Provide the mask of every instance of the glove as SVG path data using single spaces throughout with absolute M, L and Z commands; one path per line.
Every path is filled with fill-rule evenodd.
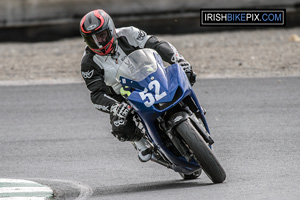
M 186 60 L 182 59 L 181 58 L 178 62 L 178 63 L 182 68 L 184 71 L 184 72 L 188 72 L 192 71 L 192 67 L 191 66 Z
M 110 117 L 110 122 L 112 126 L 112 133 L 118 140 L 123 141 L 135 141 L 140 139 L 142 135 L 140 131 L 136 127 L 132 117 L 129 116 L 129 115 L 133 109 L 131 106 L 124 102 L 120 103 L 116 103 L 111 106 Z
M 110 112 L 111 116 L 118 117 L 120 119 L 126 119 L 127 117 L 130 113 L 133 108 L 131 106 L 124 102 L 120 103 L 116 103 L 111 106 Z
M 192 87 L 196 81 L 196 74 L 192 71 L 190 72 L 186 72 L 186 74 L 188 78 L 191 85 Z
M 183 59 L 182 59 L 178 61 L 178 63 L 182 68 L 186 74 L 188 78 L 191 85 L 193 86 L 196 81 L 196 74 L 193 72 L 192 67 L 188 62 Z

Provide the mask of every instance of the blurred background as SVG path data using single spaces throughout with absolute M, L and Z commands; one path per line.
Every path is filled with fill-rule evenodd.
M 171 42 L 184 57 L 191 63 L 198 78 L 223 77 L 250 77 L 283 76 L 300 76 L 299 50 L 300 46 L 300 0 L 174 0 L 48 0 L 0 0 L 0 85 L 25 84 L 68 82 L 83 82 L 80 71 L 81 59 L 85 45 L 79 33 L 79 24 L 82 17 L 91 10 L 102 8 L 111 15 L 117 28 L 125 26 L 134 26 L 145 31 L 149 34 L 156 35 L 159 39 Z M 268 9 L 285 8 L 287 12 L 286 27 L 200 27 L 200 8 L 209 8 Z
M 79 36 L 78 25 L 80 20 L 84 14 L 94 9 L 101 8 L 108 12 L 113 18 L 117 27 L 132 25 L 136 26 L 151 34 L 158 34 L 171 33 L 175 34 L 184 33 L 191 33 L 215 30 L 212 28 L 206 28 L 200 27 L 200 8 L 286 8 L 288 13 L 287 18 L 287 26 L 292 27 L 300 25 L 300 0 L 231 0 L 227 1 L 217 0 L 151 0 L 87 0 L 0 0 L 0 41 L 41 41 L 54 40 L 69 37 Z

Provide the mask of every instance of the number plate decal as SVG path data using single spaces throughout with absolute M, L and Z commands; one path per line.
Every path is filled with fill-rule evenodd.
M 167 95 L 166 92 L 164 92 L 160 93 L 160 83 L 156 80 L 152 80 L 148 85 L 149 90 L 146 87 L 143 92 L 139 92 L 139 94 L 142 100 L 145 101 L 144 104 L 147 107 L 153 106 L 152 105 L 156 102 L 154 101 L 158 101 L 163 98 Z M 154 94 L 154 97 L 152 93 L 148 93 L 148 91 L 154 89 L 155 96 Z

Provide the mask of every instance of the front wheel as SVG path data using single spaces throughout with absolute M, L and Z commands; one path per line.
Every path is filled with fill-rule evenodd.
M 222 183 L 226 178 L 226 174 L 223 168 L 211 150 L 205 142 L 201 136 L 192 124 L 190 120 L 188 119 L 180 123 L 176 128 L 176 130 L 183 139 L 190 150 L 194 155 L 196 159 L 200 164 L 202 168 L 210 179 L 215 183 Z

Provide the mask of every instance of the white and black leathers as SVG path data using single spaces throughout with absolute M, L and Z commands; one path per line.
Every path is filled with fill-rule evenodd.
M 88 47 L 86 47 L 84 53 L 81 64 L 81 70 L 82 76 L 88 88 L 91 92 L 91 101 L 97 109 L 105 112 L 109 112 L 112 105 L 117 102 L 121 102 L 123 100 L 120 94 L 120 85 L 115 78 L 119 66 L 127 55 L 136 50 L 142 48 L 151 48 L 157 51 L 165 62 L 172 64 L 184 59 L 171 44 L 165 41 L 159 41 L 156 37 L 148 35 L 143 31 L 131 26 L 129 27 L 120 28 L 116 29 L 117 37 L 117 43 L 114 54 L 110 54 L 105 56 L 101 56 L 95 53 Z

